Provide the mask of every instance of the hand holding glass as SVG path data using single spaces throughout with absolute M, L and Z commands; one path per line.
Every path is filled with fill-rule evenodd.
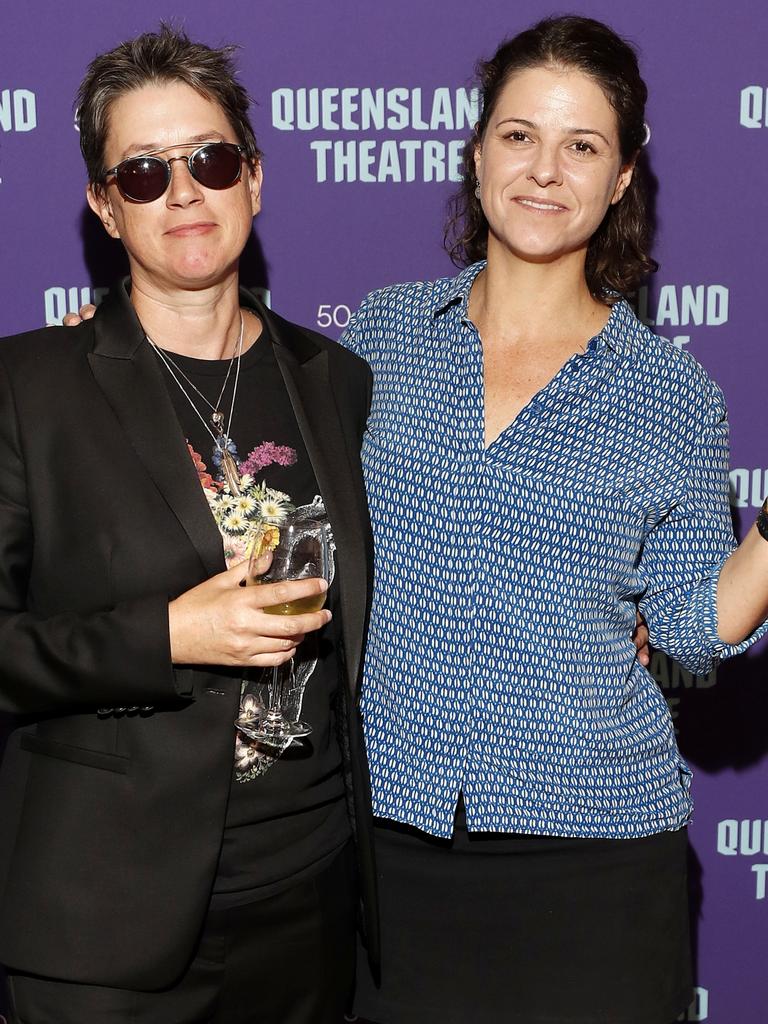
M 324 517 L 290 516 L 279 525 L 280 537 L 277 547 L 273 550 L 271 564 L 264 570 L 263 553 L 258 545 L 251 556 L 247 579 L 249 585 L 256 585 L 314 578 L 322 578 L 329 582 L 330 571 L 328 541 L 329 523 Z M 293 661 L 272 668 L 272 680 L 268 690 L 268 705 L 257 719 L 239 717 L 235 723 L 243 734 L 276 746 L 312 732 L 310 724 L 300 721 L 292 721 L 285 715 L 284 698 L 287 683 L 290 687 L 293 682 Z M 326 593 L 321 593 L 265 607 L 263 611 L 268 614 L 291 615 L 319 611 L 325 603 Z

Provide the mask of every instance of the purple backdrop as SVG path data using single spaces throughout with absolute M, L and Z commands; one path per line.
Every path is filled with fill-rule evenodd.
M 378 4 L 333 0 L 305 4 L 188 0 L 184 7 L 164 0 L 135 0 L 130 5 L 36 0 L 4 4 L 0 19 L 0 283 L 2 335 L 52 322 L 111 284 L 122 267 L 119 258 L 84 205 L 84 176 L 70 102 L 91 56 L 157 24 L 160 17 L 181 21 L 194 39 L 240 42 L 242 77 L 258 104 L 253 118 L 265 156 L 264 212 L 259 216 L 244 268 L 244 283 L 266 287 L 278 312 L 336 336 L 363 295 L 377 285 L 452 272 L 441 247 L 443 211 L 459 150 L 473 116 L 472 71 L 476 58 L 490 54 L 499 40 L 550 12 L 534 1 L 430 4 L 401 0 Z M 578 12 L 603 18 L 638 45 L 651 94 L 649 156 L 657 187 L 659 273 L 640 306 L 657 331 L 695 354 L 725 389 L 732 425 L 733 504 L 739 530 L 748 526 L 768 490 L 765 331 L 762 322 L 766 228 L 765 173 L 768 137 L 768 9 L 752 0 L 648 1 L 622 8 L 605 0 L 583 0 Z M 768 699 L 764 687 L 766 655 L 758 650 L 706 678 L 692 678 L 658 655 L 652 666 L 676 716 L 682 749 L 696 770 L 692 885 L 697 918 L 697 996 L 685 1019 L 723 1024 L 762 1024 L 768 1017 L 768 811 L 764 795 L 768 772 Z

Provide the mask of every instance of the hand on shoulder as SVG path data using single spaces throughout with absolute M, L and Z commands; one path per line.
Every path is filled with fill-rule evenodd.
M 96 311 L 96 306 L 92 304 L 87 304 L 80 307 L 79 313 L 69 313 L 64 316 L 62 322 L 64 326 L 71 327 L 77 326 L 85 320 L 91 319 L 94 315 Z

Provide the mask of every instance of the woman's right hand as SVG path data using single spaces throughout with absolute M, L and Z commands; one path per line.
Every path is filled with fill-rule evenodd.
M 291 659 L 305 634 L 317 630 L 331 620 L 330 610 L 292 615 L 281 615 L 264 612 L 263 608 L 326 592 L 327 582 L 318 578 L 243 586 L 247 573 L 247 561 L 203 582 L 169 603 L 169 627 L 172 663 L 177 664 L 208 664 L 250 667 L 261 667 L 279 665 Z

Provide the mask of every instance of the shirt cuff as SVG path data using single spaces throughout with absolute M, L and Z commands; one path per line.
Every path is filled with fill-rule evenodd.
M 711 652 L 715 663 L 742 653 L 747 650 L 768 632 L 768 619 L 759 625 L 751 634 L 737 644 L 727 644 L 720 639 L 717 629 L 717 590 L 720 573 L 727 558 L 700 587 L 695 598 L 695 618 L 701 625 L 702 633 Z

